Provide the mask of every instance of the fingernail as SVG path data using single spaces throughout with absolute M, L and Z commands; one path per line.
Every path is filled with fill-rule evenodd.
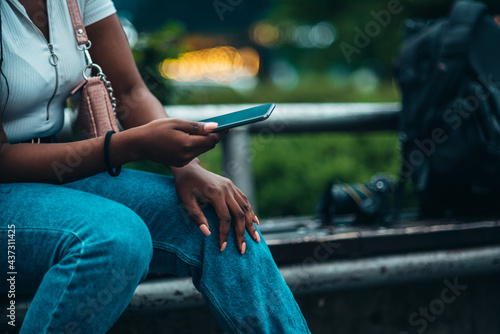
M 208 230 L 210 229 L 204 224 L 203 224 L 199 226 L 200 230 L 207 236 L 208 236 L 212 233 Z
M 259 231 L 255 231 L 255 233 L 254 233 L 256 241 L 259 242 L 261 241 L 260 236 L 258 232 Z
M 246 244 L 244 241 L 241 245 L 241 254 L 243 255 L 245 252 L 246 248 Z
M 222 244 L 221 251 L 222 253 L 225 249 L 227 245 L 227 242 L 225 242 Z
M 207 122 L 209 123 L 205 123 L 204 128 L 204 129 L 208 131 L 212 131 L 216 129 L 218 125 L 218 123 L 212 122 Z
M 257 225 L 261 225 L 260 224 L 259 220 L 257 216 L 254 216 L 254 217 L 256 221 Z

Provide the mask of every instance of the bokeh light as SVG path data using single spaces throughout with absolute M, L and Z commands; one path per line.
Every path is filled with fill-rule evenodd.
M 260 66 L 260 59 L 259 55 L 255 49 L 248 47 L 243 48 L 239 50 L 233 47 L 225 46 L 218 47 L 188 52 L 183 54 L 178 59 L 166 59 L 160 64 L 159 68 L 161 75 L 165 78 L 171 79 L 178 82 L 187 82 L 191 83 L 200 81 L 207 82 L 214 82 L 220 84 L 230 84 L 242 78 L 250 78 L 254 77 L 258 74 Z
M 276 45 L 278 41 L 280 36 L 280 32 L 278 28 L 270 23 L 265 21 L 261 21 L 255 25 L 251 33 L 252 40 L 258 44 L 267 47 L 271 47 Z
M 330 47 L 337 40 L 337 31 L 335 27 L 332 23 L 325 21 L 320 22 L 314 25 L 298 25 L 291 22 L 285 21 L 275 25 L 267 21 L 260 21 L 250 29 L 250 37 L 255 43 L 264 47 L 270 48 L 284 44 L 291 44 L 298 48 L 311 49 L 322 49 Z

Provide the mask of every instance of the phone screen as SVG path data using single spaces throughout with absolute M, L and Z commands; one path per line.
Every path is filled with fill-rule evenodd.
M 253 123 L 267 119 L 271 114 L 275 108 L 275 103 L 269 103 L 271 104 L 266 104 L 222 115 L 202 120 L 199 122 L 214 122 L 218 123 L 218 127 L 212 132 L 218 132 L 239 126 Z

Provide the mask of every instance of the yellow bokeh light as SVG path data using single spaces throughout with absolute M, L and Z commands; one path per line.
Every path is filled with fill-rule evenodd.
M 160 64 L 159 69 L 162 76 L 166 78 L 180 82 L 210 81 L 222 84 L 229 84 L 240 78 L 250 77 L 255 77 L 258 73 L 260 65 L 260 58 L 256 50 L 252 48 L 242 48 L 240 51 L 233 47 L 224 46 L 214 48 L 194 51 L 182 54 L 178 59 L 166 59 Z
M 259 44 L 266 47 L 270 47 L 275 46 L 278 41 L 280 33 L 278 28 L 269 23 L 265 21 L 261 21 L 254 26 L 251 36 L 254 41 Z

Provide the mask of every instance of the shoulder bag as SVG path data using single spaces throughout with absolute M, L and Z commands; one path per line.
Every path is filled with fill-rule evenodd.
M 67 0 L 69 10 L 79 50 L 85 53 L 86 65 L 82 72 L 84 80 L 72 93 L 72 94 L 81 89 L 78 111 L 77 123 L 80 127 L 84 137 L 89 138 L 105 136 L 108 131 L 119 132 L 116 116 L 116 98 L 113 97 L 113 91 L 110 81 L 108 81 L 100 66 L 93 62 L 88 51 L 92 44 L 87 35 L 77 0 Z

